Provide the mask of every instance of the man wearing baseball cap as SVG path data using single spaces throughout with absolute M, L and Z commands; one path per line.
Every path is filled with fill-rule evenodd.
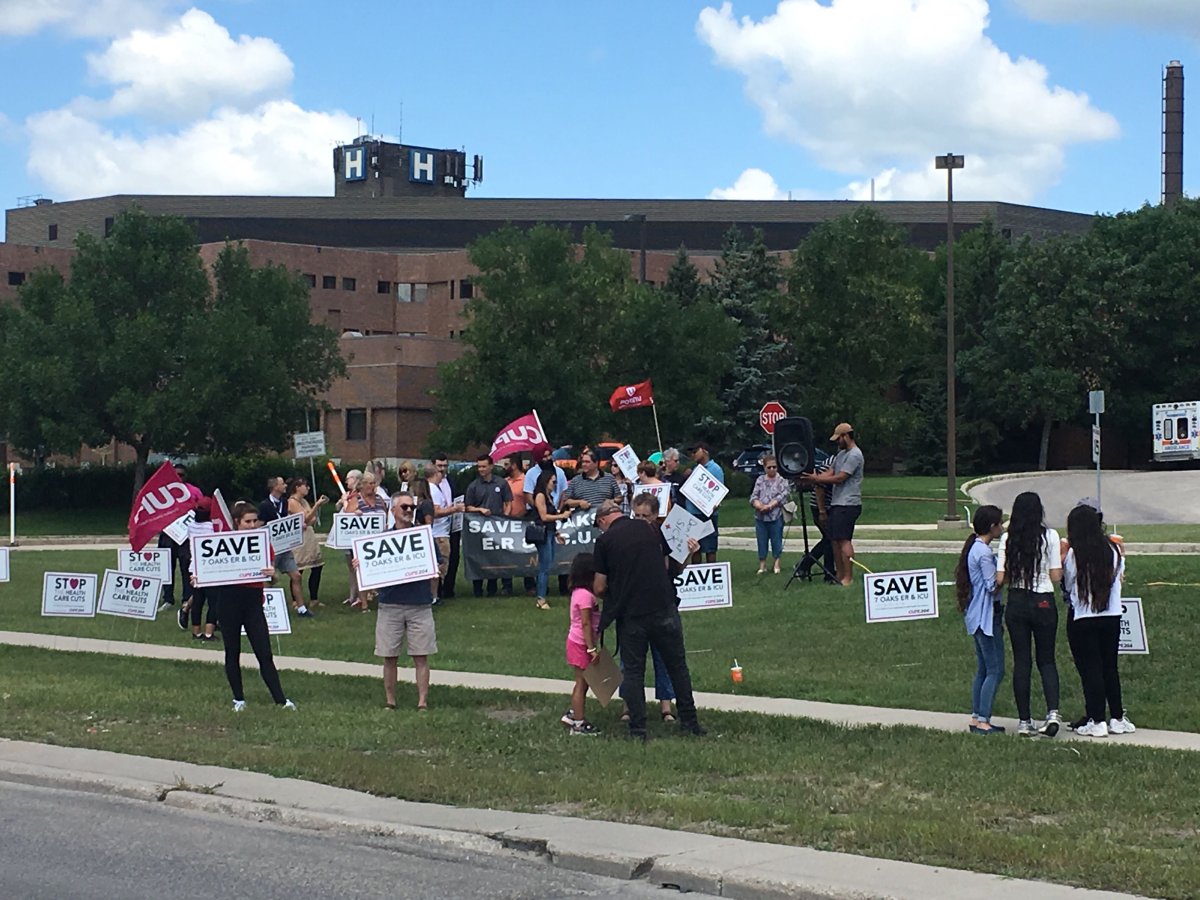
M 862 508 L 861 488 L 863 477 L 864 457 L 856 442 L 853 425 L 843 422 L 836 426 L 830 440 L 836 443 L 837 452 L 826 471 L 808 476 L 805 480 L 810 484 L 828 484 L 833 487 L 826 528 L 834 549 L 836 575 L 841 584 L 848 586 L 852 583 L 854 551 L 852 541 L 854 527 Z

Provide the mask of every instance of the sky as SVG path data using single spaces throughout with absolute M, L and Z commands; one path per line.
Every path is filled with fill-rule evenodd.
M 294 0 L 0 0 L 0 199 L 5 209 L 37 194 L 59 201 L 118 193 L 328 195 L 333 192 L 332 147 L 368 133 L 418 146 L 461 149 L 484 156 L 484 179 L 470 197 L 848 199 L 884 200 L 945 198 L 945 173 L 933 169 L 935 154 L 965 154 L 966 167 L 955 173 L 955 198 L 1003 201 L 1085 212 L 1117 212 L 1160 199 L 1162 67 L 1175 58 L 1188 70 L 1200 44 L 1200 0 L 740 0 L 733 3 L 553 0 L 390 2 L 347 4 Z M 1185 192 L 1195 196 L 1200 155 L 1185 143 Z

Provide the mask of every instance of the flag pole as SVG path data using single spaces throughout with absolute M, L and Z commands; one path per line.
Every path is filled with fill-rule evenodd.
M 536 409 L 532 409 L 532 413 L 538 426 L 538 428 L 545 442 L 549 447 L 550 443 L 547 434 Z
M 662 454 L 663 448 L 657 415 L 656 404 L 651 400 L 652 411 L 653 411 L 656 434 L 658 445 L 659 453 Z

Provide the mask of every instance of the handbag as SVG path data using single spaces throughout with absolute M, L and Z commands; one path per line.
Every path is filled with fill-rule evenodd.
M 547 528 L 545 524 L 539 521 L 528 522 L 525 528 L 524 535 L 524 539 L 527 544 L 538 545 L 545 542 L 547 537 Z

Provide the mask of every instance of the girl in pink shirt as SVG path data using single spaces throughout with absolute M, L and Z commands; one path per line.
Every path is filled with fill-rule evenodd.
M 598 652 L 599 604 L 591 589 L 595 574 L 594 559 L 592 553 L 580 553 L 573 559 L 570 574 L 570 627 L 566 642 L 566 660 L 574 669 L 575 683 L 572 695 L 572 706 L 560 721 L 575 734 L 592 735 L 600 733 L 584 717 L 586 695 L 588 686 L 583 674 Z

